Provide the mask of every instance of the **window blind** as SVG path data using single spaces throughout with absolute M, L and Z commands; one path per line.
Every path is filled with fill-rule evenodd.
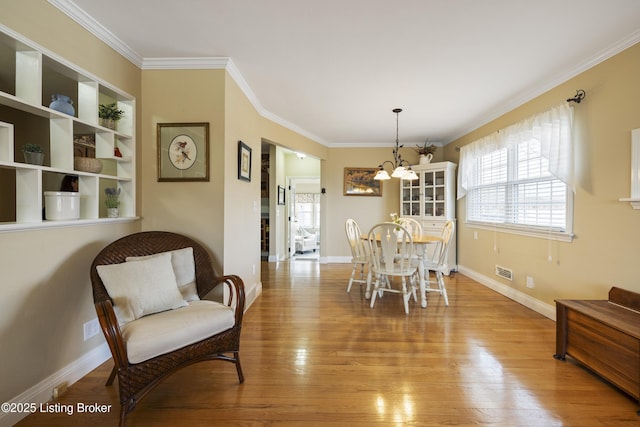
M 458 182 L 459 188 L 459 198 L 467 195 L 467 221 L 527 229 L 571 233 L 572 203 L 569 204 L 571 175 L 565 173 L 572 170 L 572 164 L 562 164 L 572 162 L 571 136 L 571 108 L 565 106 L 551 114 L 545 112 L 469 145 L 461 156 Z M 554 152 L 563 156 L 554 156 Z

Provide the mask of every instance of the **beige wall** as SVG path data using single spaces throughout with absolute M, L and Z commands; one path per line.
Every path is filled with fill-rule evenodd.
M 247 299 L 250 304 L 261 290 L 260 271 L 260 217 L 261 195 L 260 191 L 261 177 L 260 169 L 261 161 L 261 131 L 262 119 L 232 78 L 227 74 L 225 85 L 225 152 L 222 158 L 224 162 L 224 222 L 217 231 L 224 230 L 224 274 L 237 274 L 242 277 L 247 287 Z M 251 182 L 238 179 L 238 141 L 242 141 L 252 149 L 251 174 Z
M 141 139 L 139 143 L 143 160 L 140 175 L 143 196 L 141 208 L 144 230 L 168 230 L 183 233 L 197 239 L 210 249 L 214 255 L 217 271 L 221 273 L 224 260 L 224 235 L 217 230 L 224 222 L 225 143 L 224 116 L 225 100 L 224 82 L 225 70 L 149 70 L 142 73 L 142 89 Z M 208 122 L 210 135 L 209 147 L 210 153 L 210 182 L 158 182 L 157 157 L 157 123 L 191 123 Z
M 344 226 L 346 219 L 351 218 L 355 219 L 363 232 L 367 231 L 376 223 L 389 220 L 390 213 L 399 212 L 399 180 L 394 178 L 382 183 L 382 197 L 354 196 L 343 196 L 343 176 L 345 167 L 374 167 L 386 160 L 392 159 L 392 147 L 387 148 L 332 148 L 329 152 L 326 162 L 323 162 L 321 176 L 321 187 L 326 188 L 326 193 L 321 200 L 322 206 L 321 243 L 321 257 L 329 261 L 349 259 L 350 251 L 346 238 Z M 408 154 L 410 149 L 404 149 Z
M 566 243 L 473 229 L 464 224 L 465 199 L 458 201 L 458 258 L 461 268 L 500 282 L 531 297 L 553 306 L 555 298 L 577 298 L 606 299 L 609 288 L 613 285 L 640 292 L 640 284 L 635 264 L 640 257 L 640 211 L 633 210 L 628 204 L 617 201 L 630 195 L 630 144 L 631 130 L 640 127 L 638 100 L 640 93 L 640 45 L 636 45 L 448 145 L 445 154 L 447 159 L 457 162 L 456 146 L 461 146 L 569 98 L 579 89 L 586 90 L 586 99 L 580 104 L 575 104 L 576 164 L 578 181 L 574 201 L 574 242 Z M 496 264 L 514 269 L 515 278 L 513 282 L 504 281 L 493 274 Z M 535 279 L 535 289 L 525 287 L 526 274 Z M 478 232 L 478 239 L 474 241 L 473 232 Z
M 122 236 L 140 230 L 139 222 L 12 232 L 0 233 L 0 269 L 2 276 L 0 293 L 0 401 L 8 401 L 103 344 L 105 339 L 100 335 L 83 342 L 83 323 L 95 317 L 89 277 L 89 267 L 96 253 L 108 243 Z M 45 0 L 2 0 L 0 23 L 21 34 L 56 54 L 136 97 L 140 97 L 140 71 L 53 7 Z
M 300 158 L 294 153 L 287 153 L 285 157 L 286 164 L 285 167 L 285 175 L 288 177 L 320 177 L 321 170 L 320 168 L 320 160 L 310 157 Z

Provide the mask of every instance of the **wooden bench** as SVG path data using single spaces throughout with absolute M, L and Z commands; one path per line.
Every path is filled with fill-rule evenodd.
M 565 360 L 566 354 L 593 371 L 636 399 L 640 401 L 640 294 L 612 286 L 608 300 L 556 300 L 556 359 Z

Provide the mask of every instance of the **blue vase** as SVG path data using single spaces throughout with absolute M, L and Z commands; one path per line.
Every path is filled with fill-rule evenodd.
M 73 116 L 75 115 L 75 111 L 72 100 L 67 96 L 59 94 L 52 94 L 52 101 L 49 106 L 51 109 Z

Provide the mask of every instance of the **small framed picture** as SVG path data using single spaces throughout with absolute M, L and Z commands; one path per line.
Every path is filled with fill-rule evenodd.
M 345 167 L 344 170 L 344 196 L 382 196 L 382 181 L 378 180 L 373 180 L 379 168 L 367 168 Z
M 251 180 L 252 149 L 246 144 L 241 141 L 238 141 L 238 179 L 243 180 L 250 182 Z
M 158 182 L 183 181 L 209 181 L 209 123 L 157 123 L 158 162 Z
M 278 185 L 278 193 L 277 204 L 280 205 L 285 205 L 285 188 L 282 186 Z

